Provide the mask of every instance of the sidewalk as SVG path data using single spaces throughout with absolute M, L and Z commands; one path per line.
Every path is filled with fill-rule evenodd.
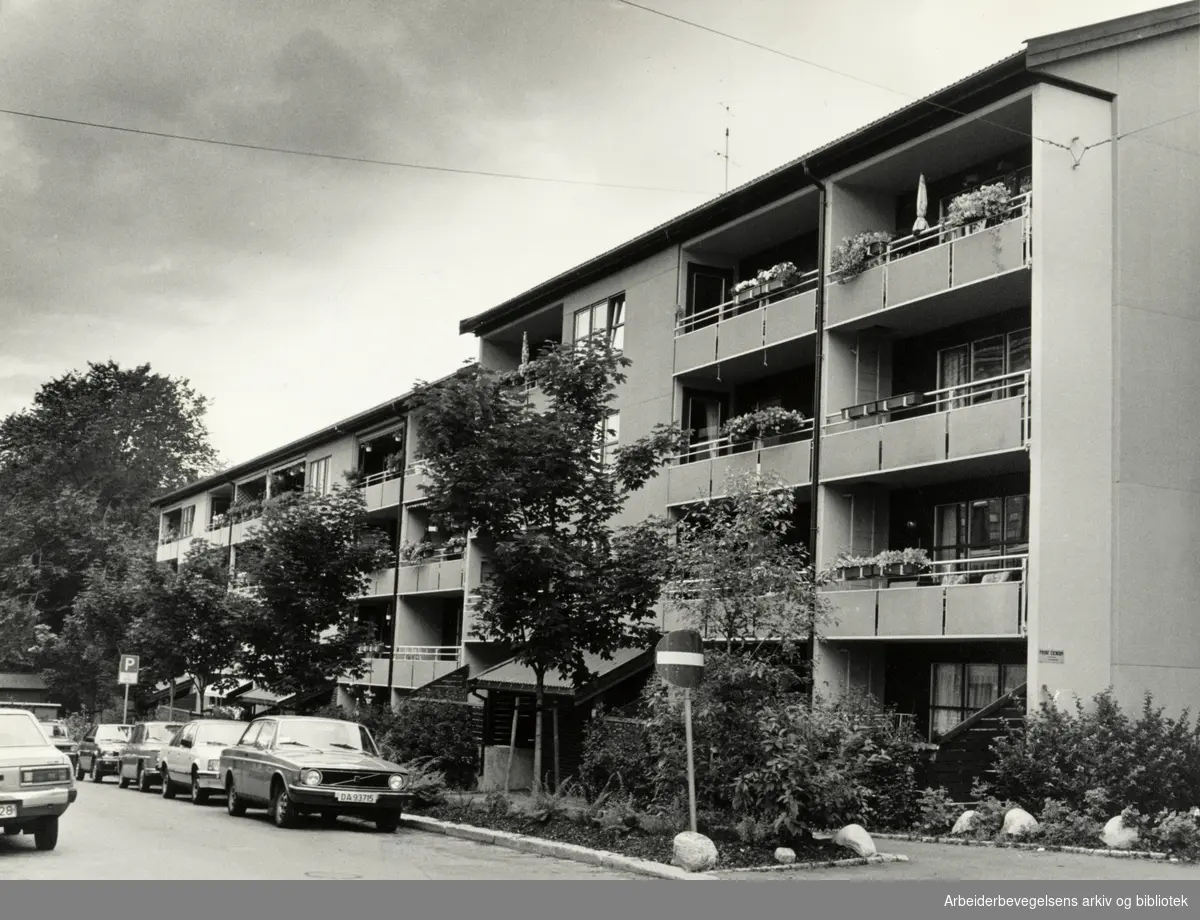
M 721 878 L 754 881 L 789 879 L 837 879 L 867 881 L 941 880 L 946 881 L 1011 879 L 1082 880 L 1200 880 L 1200 865 L 1185 865 L 1166 862 L 986 847 L 972 847 L 880 839 L 875 842 L 881 852 L 908 855 L 909 862 L 825 869 L 753 873 L 729 871 L 715 873 Z

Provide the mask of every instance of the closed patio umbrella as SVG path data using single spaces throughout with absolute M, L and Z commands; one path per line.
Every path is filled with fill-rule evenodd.
M 912 229 L 913 234 L 919 234 L 924 232 L 930 228 L 926 219 L 926 214 L 928 206 L 928 198 L 925 179 L 923 174 L 920 174 L 917 193 L 916 212 L 917 216 Z

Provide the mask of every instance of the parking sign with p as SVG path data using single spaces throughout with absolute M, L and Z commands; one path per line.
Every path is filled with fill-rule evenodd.
M 120 658 L 118 680 L 120 684 L 138 684 L 139 660 L 139 656 L 133 655 L 121 655 Z

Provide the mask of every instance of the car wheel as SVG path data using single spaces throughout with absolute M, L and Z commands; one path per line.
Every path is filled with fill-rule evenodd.
M 280 828 L 290 828 L 296 825 L 296 812 L 285 784 L 278 781 L 275 786 L 271 801 L 271 816 L 275 825 Z
M 148 770 L 144 770 L 140 764 L 137 773 L 137 786 L 140 792 L 148 792 L 152 789 L 153 776 L 152 772 Z
M 247 806 L 237 794 L 235 785 L 231 777 L 227 782 L 226 793 L 227 791 L 227 811 L 229 815 L 236 817 L 240 817 L 245 815 Z
M 377 814 L 375 821 L 377 830 L 383 833 L 393 833 L 398 829 L 400 822 L 400 814 L 392 812 L 382 812 Z
M 119 788 L 124 789 L 128 788 L 131 784 L 131 780 L 124 776 L 123 767 L 118 767 L 118 774 L 119 780 L 118 784 Z
M 49 851 L 55 849 L 57 844 L 59 824 L 58 817 L 49 817 L 39 822 L 34 833 L 36 849 L 40 851 Z
M 14 836 L 19 835 L 22 831 L 20 826 L 16 825 L 6 825 L 3 832 L 5 836 Z
M 164 767 L 161 772 L 161 782 L 160 793 L 163 799 L 171 799 L 175 798 L 176 792 L 175 784 L 170 780 L 168 770 Z
M 208 790 L 201 788 L 198 779 L 198 775 L 194 769 L 191 776 L 190 793 L 190 798 L 192 803 L 196 805 L 202 805 L 208 800 Z
M 77 761 L 75 765 L 75 777 L 76 781 L 81 781 L 85 778 L 85 773 L 83 769 L 81 761 Z
M 94 759 L 92 760 L 90 771 L 91 782 L 98 783 L 102 782 L 103 777 L 99 770 L 98 762 Z

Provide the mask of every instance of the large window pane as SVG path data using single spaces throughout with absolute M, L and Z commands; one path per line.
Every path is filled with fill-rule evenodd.
M 939 352 L 938 388 L 942 390 L 964 386 L 970 382 L 969 346 L 964 345 Z M 942 394 L 939 400 L 939 409 L 955 408 L 965 404 L 957 390 L 953 389 Z
M 931 736 L 936 739 L 963 721 L 963 709 L 933 709 L 931 713 Z
M 1005 500 L 1005 530 L 1004 535 L 1006 555 L 1025 552 L 1028 548 L 1029 495 L 1008 496 Z
M 966 669 L 966 708 L 973 712 L 988 706 L 999 698 L 1000 676 L 1000 668 L 998 664 L 967 664 Z
M 1031 333 L 1029 328 L 1008 334 L 1007 373 L 1014 373 L 1029 370 L 1031 366 Z
M 1003 523 L 1003 499 L 989 499 L 970 503 L 969 534 L 969 542 L 972 556 L 985 555 L 998 555 L 1002 547 Z
M 977 382 L 1004 375 L 1005 349 L 1005 340 L 1003 336 L 996 336 L 980 340 L 972 344 L 971 352 L 971 380 Z M 1000 393 L 985 386 L 982 391 L 976 391 L 974 402 L 984 402 L 1001 397 Z
M 931 692 L 931 703 L 935 708 L 940 706 L 961 707 L 963 694 L 962 681 L 963 674 L 962 666 L 956 663 L 941 663 L 933 665 L 933 676 Z
M 578 341 L 587 337 L 591 332 L 591 309 L 584 309 L 576 312 L 574 319 L 574 339 Z
M 963 506 L 956 504 L 939 506 L 936 510 L 935 527 L 935 543 L 937 547 L 936 558 L 941 559 L 954 559 L 958 557 L 958 548 L 963 541 L 960 510 Z
M 1003 667 L 1003 678 L 1001 690 L 1001 694 L 1005 695 L 1011 692 L 1026 682 L 1027 678 L 1027 666 L 1023 664 L 1010 664 Z

